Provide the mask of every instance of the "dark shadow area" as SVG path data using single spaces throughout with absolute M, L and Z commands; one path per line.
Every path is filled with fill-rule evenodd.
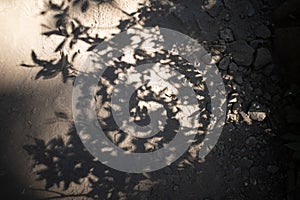
M 282 76 L 280 82 L 282 90 L 282 99 L 277 103 L 278 107 L 278 115 L 281 116 L 281 120 L 280 135 L 289 151 L 288 155 L 290 159 L 289 160 L 287 172 L 287 186 L 288 198 L 293 199 L 298 199 L 300 196 L 300 176 L 299 178 L 300 170 L 300 127 L 300 84 L 299 73 L 300 75 L 299 53 L 300 39 L 299 41 L 300 27 L 300 2 L 293 0 L 287 0 L 282 2 L 282 4 L 275 9 L 273 13 L 274 33 L 273 43 L 274 61 L 277 65 L 277 69 Z

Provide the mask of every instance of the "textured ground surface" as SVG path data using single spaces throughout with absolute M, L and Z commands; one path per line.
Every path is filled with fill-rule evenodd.
M 52 6 L 37 0 L 17 1 L 0 2 L 1 39 L 0 60 L 1 67 L 0 80 L 1 165 L 0 170 L 1 183 L 6 184 L 1 188 L 13 198 L 44 199 L 183 199 L 287 199 L 287 177 L 288 161 L 287 150 L 277 136 L 280 129 L 280 117 L 276 105 L 280 105 L 282 100 L 278 65 L 273 64 L 273 41 L 281 48 L 284 31 L 288 31 L 293 39 L 299 28 L 275 28 L 271 17 L 272 11 L 278 7 L 282 9 L 281 2 L 241 0 L 175 1 L 145 2 L 141 1 L 129 2 L 121 0 L 115 1 L 74 1 L 52 0 Z M 74 129 L 71 106 L 72 78 L 75 70 L 82 62 L 82 56 L 87 49 L 101 42 L 103 38 L 119 32 L 132 26 L 159 26 L 179 31 L 199 41 L 213 56 L 222 75 L 228 95 L 228 107 L 227 122 L 218 143 L 205 160 L 200 162 L 195 155 L 195 151 L 191 150 L 170 166 L 154 172 L 141 174 L 128 174 L 111 169 L 99 163 L 85 150 Z M 279 51 L 280 55 L 293 59 L 293 54 L 283 54 Z M 84 33 L 84 27 L 91 27 Z M 73 32 L 77 27 L 79 32 Z

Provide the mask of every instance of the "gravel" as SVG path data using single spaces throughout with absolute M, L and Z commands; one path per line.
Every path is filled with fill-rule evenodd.
M 235 64 L 245 66 L 249 66 L 252 64 L 254 56 L 253 55 L 255 51 L 251 46 L 249 46 L 245 40 L 238 40 L 240 41 L 235 41 L 230 44 L 228 48 L 229 53 L 231 53 L 233 57 L 233 60 L 237 63 Z
M 271 36 L 271 31 L 267 28 L 268 27 L 264 25 L 260 25 L 256 27 L 255 30 L 255 35 L 259 38 L 267 39 L 268 38 Z
M 219 69 L 224 70 L 228 70 L 228 67 L 230 62 L 230 58 L 227 56 L 226 56 L 220 60 L 219 65 L 218 64 Z
M 255 69 L 260 69 L 268 64 L 272 62 L 272 57 L 270 51 L 266 48 L 259 48 L 257 51 L 255 59 L 254 64 L 253 64 Z

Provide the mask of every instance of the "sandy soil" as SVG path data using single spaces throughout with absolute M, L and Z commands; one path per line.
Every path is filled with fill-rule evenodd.
M 0 62 L 1 66 L 0 81 L 0 106 L 1 136 L 0 174 L 3 192 L 11 196 L 12 199 L 169 199 L 286 199 L 286 150 L 276 136 L 279 129 L 278 118 L 273 106 L 278 102 L 280 88 L 277 74 L 273 71 L 272 48 L 271 38 L 273 34 L 271 16 L 271 12 L 280 2 L 243 0 L 229 1 L 166 1 L 154 2 L 116 0 L 116 1 L 86 1 L 90 4 L 85 8 L 82 0 L 77 6 L 71 6 L 61 25 L 57 25 L 57 18 L 53 17 L 55 13 L 62 12 L 61 8 L 54 11 L 46 7 L 46 1 L 30 0 L 26 1 L 6 0 L 0 3 L 0 16 L 1 20 L 0 33 Z M 72 79 L 66 79 L 59 73 L 54 77 L 43 75 L 37 80 L 36 76 L 45 65 L 39 65 L 38 59 L 47 61 L 58 59 L 53 63 L 64 60 L 77 68 L 81 65 L 86 51 L 92 44 L 79 40 L 72 49 L 65 45 L 56 52 L 57 47 L 66 37 L 53 34 L 43 35 L 43 33 L 60 28 L 68 31 L 70 24 L 75 17 L 85 26 L 89 26 L 90 39 L 95 39 L 97 35 L 108 38 L 131 26 L 159 26 L 177 30 L 198 40 L 217 60 L 217 64 L 224 80 L 228 94 L 228 120 L 218 144 L 203 163 L 188 153 L 170 166 L 155 172 L 140 174 L 131 174 L 119 172 L 96 162 L 83 146 L 74 130 L 71 105 Z M 262 110 L 252 110 L 255 103 L 260 105 Z M 267 116 L 262 119 L 256 116 L 258 111 Z M 76 52 L 81 52 L 74 60 L 70 60 Z M 64 0 L 53 0 L 56 6 Z M 72 42 L 72 38 L 67 38 L 66 43 Z M 72 76 L 72 69 L 68 71 Z M 100 41 L 94 40 L 95 44 Z

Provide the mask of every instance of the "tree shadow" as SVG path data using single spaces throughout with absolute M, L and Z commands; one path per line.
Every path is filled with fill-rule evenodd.
M 60 137 L 55 138 L 46 143 L 42 140 L 33 137 L 34 144 L 30 145 L 25 145 L 24 148 L 34 159 L 34 167 L 39 166 L 43 166 L 43 168 L 36 172 L 38 179 L 36 180 L 46 180 L 45 190 L 48 191 L 53 186 L 60 187 L 62 183 L 65 191 L 69 188 L 71 183 L 80 184 L 85 177 L 88 181 L 91 189 L 88 193 L 77 195 L 83 198 L 83 196 L 87 197 L 104 199 L 107 194 L 101 191 L 106 191 L 115 190 L 117 186 L 125 185 L 125 180 L 128 175 L 106 167 L 99 162 L 95 160 L 93 156 L 86 150 L 77 134 L 74 126 L 72 126 L 67 133 L 68 140 L 66 141 Z M 74 195 L 69 195 L 59 194 L 58 196 L 54 196 L 53 199 L 60 198 L 71 197 Z M 92 178 L 96 176 L 96 180 Z M 117 179 L 118 184 L 115 183 Z M 122 191 L 121 187 L 119 191 Z
M 49 192 L 52 186 L 60 187 L 62 183 L 65 191 L 73 184 L 88 184 L 83 181 L 88 179 L 89 191 L 78 195 L 67 195 L 63 193 L 56 193 L 54 198 L 81 197 L 88 197 L 96 199 L 148 199 L 169 199 L 188 197 L 176 193 L 179 184 L 185 184 L 190 199 L 196 199 L 200 189 L 193 186 L 194 182 L 201 180 L 199 163 L 187 152 L 178 160 L 170 166 L 155 172 L 140 174 L 133 174 L 121 172 L 107 167 L 99 162 L 87 151 L 72 124 L 67 136 L 67 141 L 61 137 L 54 138 L 47 142 L 33 137 L 34 143 L 23 147 L 33 158 L 35 166 L 42 166 L 41 170 L 37 171 L 38 180 L 46 180 L 45 190 Z M 243 37 L 243 35 L 251 25 L 249 21 L 253 20 L 254 13 L 256 9 L 249 1 L 205 1 L 209 3 L 204 5 L 203 1 L 190 1 L 186 4 L 182 1 L 171 1 L 170 5 L 159 1 L 151 1 L 151 5 L 142 5 L 136 12 L 130 13 L 123 12 L 128 18 L 120 21 L 117 27 L 121 32 L 138 24 L 151 27 L 158 25 L 176 30 L 196 38 L 219 63 L 221 57 L 226 57 L 228 61 L 225 60 L 225 69 L 219 66 L 221 73 L 230 77 L 224 81 L 231 96 L 237 95 L 236 90 L 242 90 L 246 88 L 235 77 L 244 74 L 245 80 L 257 85 L 265 91 L 273 84 L 262 78 L 255 80 L 249 78 L 251 73 L 263 73 L 265 68 L 254 69 L 251 63 L 242 63 L 246 56 L 253 59 L 255 54 L 254 50 L 244 52 L 236 51 L 232 48 L 228 48 L 237 40 L 239 45 L 254 49 L 263 47 L 267 48 L 270 44 L 265 41 L 257 40 L 250 42 L 253 38 L 253 31 Z M 63 49 L 73 49 L 80 42 L 90 45 L 87 51 L 94 51 L 98 45 L 106 39 L 98 34 L 94 35 L 90 33 L 91 28 L 76 18 L 70 19 L 70 8 L 78 7 L 81 13 L 88 13 L 91 8 L 91 2 L 102 4 L 107 2 L 116 7 L 115 1 L 87 0 L 77 0 L 69 1 L 65 0 L 60 6 L 50 1 L 46 10 L 42 11 L 42 15 L 52 14 L 55 25 L 54 29 L 47 25 L 42 26 L 49 29 L 42 34 L 48 37 L 61 36 L 62 40 L 53 51 L 61 56 L 57 59 L 41 59 L 33 50 L 31 56 L 34 64 L 20 64 L 24 67 L 42 67 L 35 78 L 42 78 L 47 79 L 55 77 L 61 74 L 64 84 L 68 79 L 72 79 L 77 75 L 76 66 L 73 66 L 76 59 L 81 52 L 77 51 L 72 54 L 66 54 Z M 113 62 L 114 68 L 108 68 L 104 74 L 109 85 L 102 84 L 95 98 L 102 97 L 97 103 L 104 104 L 111 100 L 107 91 L 110 86 L 115 85 L 118 78 L 118 70 L 125 70 L 132 66 L 119 58 Z M 106 135 L 115 145 L 120 146 L 128 136 L 120 130 L 112 117 L 111 108 L 104 108 L 110 115 L 102 120 L 105 131 L 118 132 L 113 135 Z M 134 122 L 142 124 L 147 122 L 147 109 L 138 106 L 137 94 L 134 94 L 131 100 L 132 117 L 140 117 Z M 243 105 L 239 107 L 234 102 L 229 104 L 230 110 L 234 111 L 234 107 L 238 107 L 239 111 L 248 107 L 254 98 L 264 101 L 263 96 L 256 97 L 253 91 L 245 95 Z M 135 52 L 136 65 L 144 64 L 148 58 L 153 61 L 166 60 L 165 54 L 156 54 L 154 60 L 143 52 Z M 173 133 L 167 138 L 154 142 L 146 152 L 159 149 L 176 135 L 178 127 L 168 127 Z M 131 138 L 133 149 L 124 146 L 123 149 L 135 152 L 145 152 L 145 145 L 149 140 L 135 140 Z M 188 77 L 194 77 L 192 66 L 184 65 L 185 71 L 181 67 L 171 66 Z M 209 100 L 199 101 L 199 107 L 204 108 L 203 114 L 209 116 L 211 107 Z M 237 2 L 241 5 L 232 16 L 227 15 L 231 6 Z M 199 12 L 188 12 L 188 6 L 199 6 Z M 176 124 L 176 120 L 171 118 L 177 113 L 169 112 L 169 124 Z M 239 63 L 239 69 L 232 68 L 228 69 L 229 64 L 234 61 Z M 196 139 L 198 146 L 203 139 L 204 135 L 199 134 Z M 176 60 L 175 64 L 180 64 L 179 58 L 173 55 L 170 60 Z M 187 180 L 178 180 L 180 174 L 186 175 Z M 203 121 L 203 130 L 207 126 L 209 118 Z M 239 25 L 236 19 L 243 20 L 244 27 Z M 58 117 L 65 119 L 66 115 L 57 112 Z M 205 96 L 204 90 L 197 90 L 200 95 Z M 170 111 L 169 105 L 163 105 L 164 109 Z M 147 85 L 142 90 L 152 90 Z M 145 96 L 152 100 L 156 98 L 152 96 Z M 225 24 L 222 28 L 220 33 L 220 24 Z M 163 132 L 158 132 L 159 136 L 163 136 Z M 236 124 L 243 123 L 237 119 Z M 171 192 L 163 192 L 163 188 Z M 233 27 L 231 31 L 225 28 Z M 161 98 L 158 103 L 163 104 Z M 240 59 L 234 60 L 239 55 Z M 212 2 L 218 2 L 215 4 L 209 4 Z M 203 22 L 198 18 L 204 18 Z M 156 189 L 160 192 L 152 192 Z M 188 79 L 190 82 L 197 81 Z M 239 116 L 238 111 L 234 114 Z M 230 17 L 235 18 L 230 21 Z M 171 62 L 165 64 L 172 65 Z
M 108 167 L 103 164 L 92 155 L 87 150 L 78 134 L 73 124 L 66 135 L 67 140 L 60 137 L 53 138 L 48 142 L 33 137 L 34 144 L 30 145 L 25 145 L 24 148 L 33 159 L 34 163 L 34 168 L 41 168 L 36 172 L 38 179 L 46 181 L 45 190 L 54 194 L 53 198 L 80 197 L 88 197 L 98 199 L 143 198 L 147 197 L 156 199 L 158 194 L 153 192 L 154 188 L 165 187 L 171 187 L 164 182 L 172 183 L 174 177 L 171 173 L 187 174 L 190 178 L 185 180 L 188 185 L 192 175 L 198 164 L 196 157 L 198 150 L 194 150 L 193 154 L 187 151 L 177 160 L 171 165 L 166 168 L 153 172 L 138 174 L 121 172 Z M 178 104 L 176 95 L 172 96 L 165 93 L 166 88 L 157 94 L 153 92 L 152 86 L 147 84 L 147 80 L 143 80 L 144 85 L 138 88 L 131 96 L 129 100 L 129 108 L 130 114 L 134 119 L 138 118 L 134 123 L 147 123 L 147 112 L 144 107 L 139 107 L 139 101 L 152 102 L 162 105 L 162 110 L 166 110 L 167 119 L 163 131 L 159 131 L 155 136 L 144 138 L 136 138 L 129 135 L 121 130 L 115 121 L 112 112 L 112 108 L 103 106 L 111 102 L 111 95 L 109 88 L 116 85 L 121 73 L 133 67 L 132 64 L 122 61 L 123 55 L 118 58 L 114 58 L 114 62 L 110 64 L 104 72 L 99 82 L 95 98 L 97 106 L 95 111 L 100 114 L 98 120 L 108 139 L 115 145 L 120 147 L 125 151 L 129 151 L 135 153 L 147 153 L 158 150 L 165 147 L 176 135 L 185 133 L 179 133 L 179 123 L 176 117 L 180 111 Z M 174 81 L 182 81 L 183 77 L 191 83 L 203 87 L 195 87 L 194 92 L 201 98 L 197 100 L 198 107 L 204 108 L 209 102 L 209 97 L 207 89 L 203 80 L 199 73 L 195 71 L 195 67 L 179 56 L 173 55 L 165 51 L 152 55 L 138 49 L 134 54 L 137 66 L 149 63 L 155 63 L 165 60 L 164 64 L 169 65 L 184 77 L 173 75 L 169 78 Z M 201 125 L 196 132 L 192 146 L 198 149 L 206 134 L 203 134 L 209 123 L 209 118 L 203 116 L 209 116 L 209 110 L 204 109 L 200 113 L 199 122 Z M 49 189 L 55 186 L 59 188 L 63 186 L 64 191 L 70 188 L 72 183 L 80 185 L 88 184 L 88 192 L 72 195 L 55 192 Z M 67 115 L 57 111 L 54 115 L 63 120 L 68 120 Z M 174 195 L 165 193 L 161 191 L 161 195 L 167 198 Z M 82 83 L 83 90 L 89 91 L 89 87 Z M 87 77 L 93 77 L 94 74 L 82 73 Z M 150 72 L 144 71 L 144 77 L 150 76 Z M 138 93 L 147 93 L 143 97 L 139 97 Z M 85 123 L 80 121 L 81 117 L 77 119 L 79 124 Z M 177 182 L 172 187 L 177 188 L 179 183 Z M 188 100 L 189 96 L 183 96 L 183 99 Z M 104 116 L 100 115 L 106 112 L 109 112 Z M 75 107 L 80 106 L 80 101 Z M 121 88 L 119 92 L 126 90 Z M 194 187 L 189 193 L 193 193 Z M 158 77 L 160 72 L 156 72 Z M 113 93 L 118 93 L 117 89 Z M 123 147 L 122 143 L 127 143 Z M 161 110 L 158 111 L 161 116 Z M 196 127 L 190 127 L 191 130 Z M 88 183 L 83 181 L 87 179 Z

